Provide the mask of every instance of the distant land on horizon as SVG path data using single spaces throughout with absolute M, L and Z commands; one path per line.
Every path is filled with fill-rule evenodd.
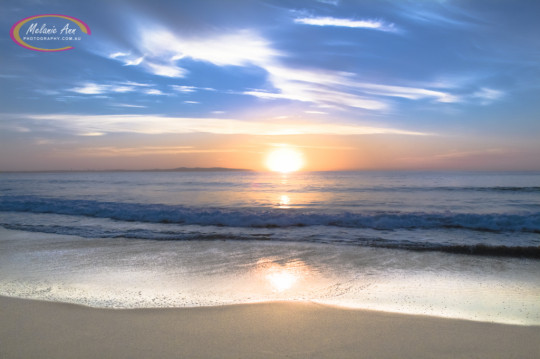
M 179 168 L 167 169 L 114 169 L 90 170 L 92 169 L 84 170 L 42 170 L 20 171 L 0 171 L 0 173 L 64 173 L 87 172 L 222 172 L 220 171 L 229 172 L 241 172 L 246 171 L 251 172 L 254 170 L 246 169 L 233 168 L 217 167 L 177 167 Z
M 229 171 L 233 171 L 237 172 L 246 171 L 253 171 L 249 169 L 234 168 L 218 167 L 179 167 L 172 169 L 158 169 L 138 170 L 141 172 L 206 172 Z M 127 170 L 129 173 L 135 170 Z

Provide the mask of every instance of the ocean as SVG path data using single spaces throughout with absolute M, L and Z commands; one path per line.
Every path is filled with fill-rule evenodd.
M 540 172 L 313 172 L 284 174 L 274 173 L 216 171 L 212 172 L 110 172 L 0 173 L 0 295 L 68 302 L 100 307 L 118 308 L 210 306 L 280 300 L 309 301 L 346 307 L 517 324 L 540 325 Z

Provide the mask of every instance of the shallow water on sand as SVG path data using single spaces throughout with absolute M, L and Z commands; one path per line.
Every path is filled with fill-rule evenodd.
M 347 307 L 517 324 L 540 325 L 540 279 L 540 261 L 524 259 L 481 257 L 345 246 L 309 243 L 284 243 L 240 241 L 156 241 L 125 239 L 92 239 L 63 235 L 36 233 L 1 229 L 0 234 L 0 295 L 68 302 L 100 307 L 125 308 L 209 306 L 279 300 L 310 301 Z

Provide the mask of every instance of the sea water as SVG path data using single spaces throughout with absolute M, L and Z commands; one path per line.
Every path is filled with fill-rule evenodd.
M 87 172 L 65 173 L 0 173 L 0 295 L 51 300 L 114 308 L 206 306 L 277 300 L 310 301 L 348 307 L 519 324 L 540 324 L 540 172 L 320 172 L 287 174 L 219 171 L 215 172 Z

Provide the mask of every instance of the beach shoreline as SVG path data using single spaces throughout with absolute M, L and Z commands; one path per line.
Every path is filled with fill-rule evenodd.
M 64 303 L 4 297 L 0 297 L 0 358 L 150 358 L 350 358 L 354 357 L 375 358 L 445 358 L 506 358 L 510 357 L 533 358 L 540 353 L 540 326 L 520 326 L 361 310 L 345 309 L 307 302 L 271 302 L 210 307 L 185 308 L 129 309 L 104 309 Z

